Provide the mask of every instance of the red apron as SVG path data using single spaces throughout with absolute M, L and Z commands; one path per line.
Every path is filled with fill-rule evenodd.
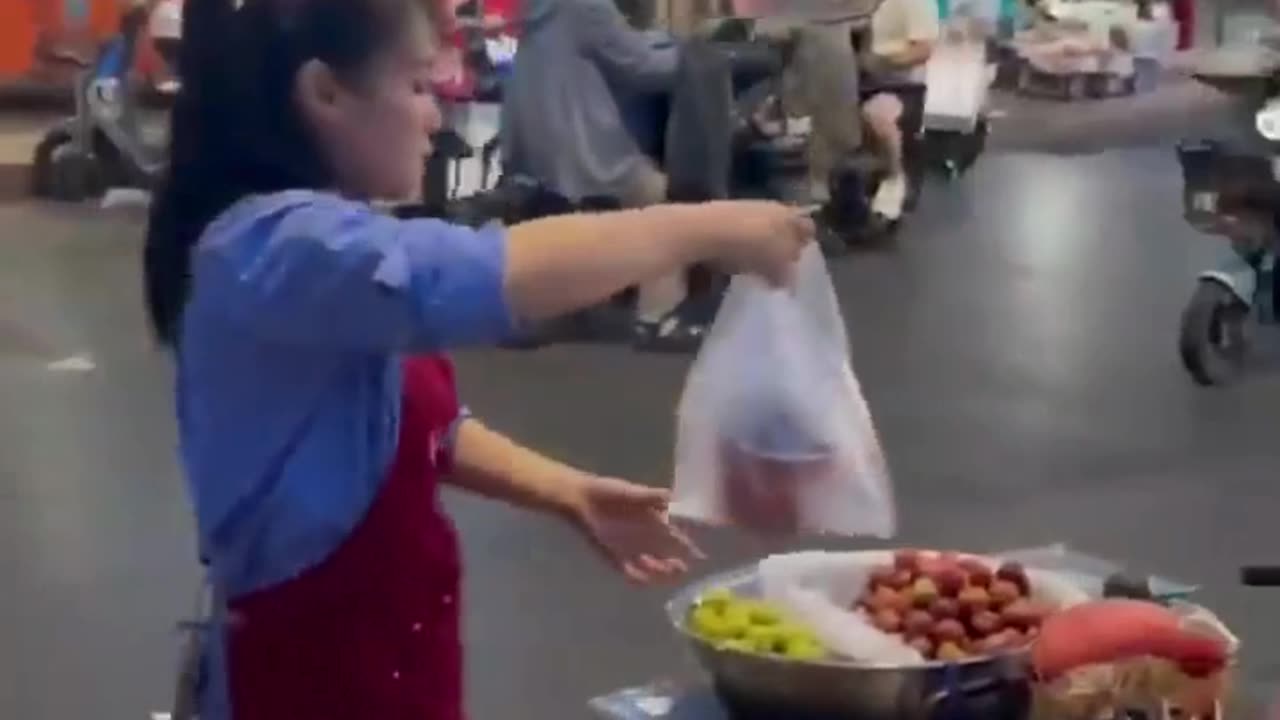
M 404 360 L 403 406 L 397 452 L 382 490 L 360 525 L 328 559 L 287 582 L 234 599 L 229 603 L 228 668 L 233 720 L 463 720 L 462 663 L 459 616 L 461 567 L 455 530 L 438 503 L 437 481 L 444 468 L 443 441 L 458 412 L 452 367 L 442 356 Z
M 1177 50 L 1183 50 L 1192 49 L 1195 40 L 1196 0 L 1173 0 L 1172 4 L 1171 13 L 1177 25 Z

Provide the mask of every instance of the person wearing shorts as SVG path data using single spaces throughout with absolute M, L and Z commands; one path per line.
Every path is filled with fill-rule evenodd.
M 758 23 L 758 33 L 775 36 L 792 35 L 796 41 L 795 56 L 784 77 L 784 104 L 789 115 L 810 117 L 813 126 L 808 148 L 809 192 L 811 202 L 821 205 L 831 200 L 830 178 L 840 162 L 870 139 L 884 152 L 891 172 L 873 200 L 873 211 L 887 222 L 900 218 L 908 189 L 902 159 L 902 137 L 898 124 L 904 111 L 901 100 L 891 93 L 876 94 L 863 103 L 859 76 L 866 75 L 876 82 L 922 82 L 923 66 L 941 29 L 935 0 L 885 0 L 872 17 L 872 48 L 860 59 L 851 41 L 863 3 L 825 3 L 821 12 L 810 12 L 802 18 L 791 17 L 765 18 Z
M 923 84 L 925 76 L 925 66 L 940 35 L 940 23 L 935 0 L 885 0 L 872 17 L 870 44 L 864 58 L 866 76 L 874 84 Z M 901 218 L 909 190 L 903 159 L 903 136 L 901 123 L 904 107 L 902 99 L 890 92 L 874 93 L 862 106 L 862 116 L 869 132 L 884 156 L 889 168 L 889 175 L 881 184 L 872 203 L 872 211 L 889 222 Z

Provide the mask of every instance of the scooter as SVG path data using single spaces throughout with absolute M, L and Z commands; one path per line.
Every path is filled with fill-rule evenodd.
M 113 187 L 129 187 L 151 190 L 158 181 L 166 165 L 166 148 L 144 140 L 138 116 L 137 98 L 130 89 L 129 78 L 141 33 L 147 24 L 151 8 L 149 3 L 134 7 L 123 16 L 119 34 L 103 45 L 95 59 L 88 61 L 71 53 L 56 53 L 53 59 L 80 69 L 74 92 L 75 111 L 73 116 L 57 124 L 45 134 L 34 152 L 31 188 L 36 197 L 73 202 L 96 196 Z
M 1216 141 L 1184 141 L 1177 149 L 1184 180 L 1184 216 L 1193 227 L 1207 234 L 1227 237 L 1231 250 L 1221 265 L 1199 274 L 1195 291 L 1182 314 L 1178 346 L 1180 358 L 1195 382 L 1206 387 L 1230 384 L 1245 366 L 1253 326 L 1275 324 L 1280 303 L 1280 285 L 1275 282 L 1277 245 L 1280 241 L 1280 102 L 1279 65 L 1251 77 L 1195 74 L 1200 81 L 1246 98 L 1263 98 L 1263 105 L 1254 115 L 1254 128 L 1266 145 L 1259 149 L 1237 149 Z
M 790 39 L 759 38 L 753 33 L 754 18 L 724 18 L 715 34 L 691 44 L 685 53 L 696 53 L 706 61 L 689 61 L 685 70 L 705 92 L 686 116 L 697 117 L 689 133 L 676 129 L 671 120 L 678 115 L 674 95 L 639 99 L 646 117 L 635 131 L 640 145 L 667 171 L 673 201 L 693 201 L 724 197 L 767 197 L 807 204 L 806 136 L 765 131 L 757 121 L 765 108 L 775 101 L 781 77 L 794 48 Z M 513 216 L 512 208 L 503 208 L 504 196 L 511 195 L 511 205 L 524 205 L 529 196 L 546 194 L 531 191 L 519 167 L 508 167 L 494 189 L 475 197 L 458 198 L 443 195 L 438 189 L 449 185 L 443 166 L 455 160 L 448 150 L 459 143 L 437 143 L 438 154 L 428 187 L 437 189 L 414 213 L 438 215 L 469 221 L 483 220 L 485 212 L 504 219 Z M 856 236 L 865 231 L 871 197 L 884 170 L 870 152 L 863 151 L 843 163 L 833 180 L 833 201 L 819 213 L 846 236 Z M 909 146 L 903 153 L 914 161 L 920 156 L 922 88 L 905 88 L 902 93 L 917 100 L 909 103 L 903 122 Z M 497 146 L 488 145 L 482 151 L 483 164 L 487 169 Z M 719 101 L 722 85 L 733 100 L 727 103 Z M 608 199 L 592 197 L 585 201 L 596 207 Z M 878 6 L 878 0 L 867 0 L 867 15 Z M 467 155 L 469 148 L 457 147 L 460 154 Z M 724 70 L 708 71 L 706 66 L 718 66 Z

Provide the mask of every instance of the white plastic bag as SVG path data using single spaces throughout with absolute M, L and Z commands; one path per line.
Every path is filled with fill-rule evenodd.
M 873 626 L 867 616 L 851 609 L 864 591 L 873 568 L 893 562 L 892 552 L 885 551 L 844 552 L 809 551 L 767 557 L 758 564 L 762 598 L 783 609 L 813 631 L 824 647 L 844 658 L 868 665 L 914 665 L 925 661 L 920 652 L 903 641 L 899 636 L 886 633 Z
M 987 66 L 985 45 L 969 39 L 938 44 L 926 66 L 926 89 L 924 109 L 924 128 L 932 130 L 973 132 L 987 102 L 990 78 Z
M 822 532 L 890 537 L 896 528 L 895 508 L 886 463 L 865 401 L 849 363 L 847 339 L 837 300 L 820 249 L 812 243 L 798 263 L 796 282 L 791 289 L 772 289 L 755 277 L 734 277 L 716 320 L 688 376 L 679 406 L 672 513 L 689 519 L 775 533 Z

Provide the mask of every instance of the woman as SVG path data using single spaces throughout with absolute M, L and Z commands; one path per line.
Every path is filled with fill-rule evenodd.
M 679 574 L 696 551 L 665 517 L 666 493 L 572 468 L 516 444 L 473 419 L 459 401 L 444 348 L 498 342 L 521 323 L 564 313 L 696 261 L 721 261 L 782 283 L 813 227 L 779 204 L 736 203 L 567 217 L 477 231 L 432 220 L 398 220 L 375 211 L 371 199 L 418 197 L 422 163 L 442 119 L 430 92 L 440 19 L 414 0 L 187 0 L 180 62 L 183 84 L 173 114 L 170 176 L 153 209 L 145 256 L 148 306 L 158 335 L 175 350 L 180 450 L 211 581 L 225 599 L 229 619 L 211 636 L 209 685 L 198 713 L 202 719 L 458 720 L 464 716 L 459 616 L 461 565 L 454 529 L 438 502 L 440 482 L 563 518 L 628 578 L 642 583 Z

